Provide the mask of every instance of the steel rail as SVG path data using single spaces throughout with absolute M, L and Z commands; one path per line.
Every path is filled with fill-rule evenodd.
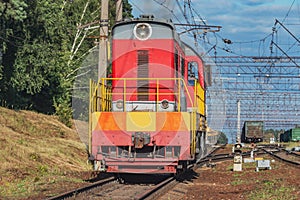
M 167 179 L 157 185 L 153 188 L 152 188 L 141 194 L 138 194 L 135 199 L 138 200 L 143 200 L 149 198 L 149 199 L 155 196 L 156 193 L 160 193 L 162 189 L 165 189 L 166 187 L 170 187 L 170 185 L 175 184 L 177 184 L 177 180 L 178 176 L 182 175 L 181 173 L 180 175 L 174 176 Z M 226 145 L 222 145 L 215 148 L 207 155 L 209 155 L 213 153 L 217 150 L 221 148 Z M 194 168 L 195 166 L 195 164 L 192 164 L 187 166 L 187 168 L 190 170 Z M 199 160 L 200 162 L 201 160 L 201 159 Z M 205 158 L 201 158 L 203 159 Z
M 80 193 L 85 192 L 92 189 L 97 187 L 102 186 L 116 180 L 116 178 L 115 177 L 111 177 L 106 179 L 98 181 L 90 185 L 86 186 L 76 189 L 60 194 L 56 196 L 47 198 L 46 200 L 61 200 L 67 198 L 73 197 Z
M 280 160 L 281 161 L 285 162 L 292 165 L 293 166 L 299 166 L 300 164 L 299 162 L 292 161 L 281 157 L 277 155 L 273 152 L 271 152 L 263 148 L 261 148 L 263 151 L 267 153 L 271 156 Z
M 210 155 L 213 153 L 217 150 L 223 146 L 219 147 L 218 147 L 210 152 L 208 155 L 201 159 L 197 162 L 195 164 L 191 165 L 188 166 L 188 169 L 193 169 L 193 170 L 202 166 L 213 161 L 218 162 L 222 161 L 227 160 L 233 159 L 234 155 L 235 154 L 228 153 L 230 154 L 222 154 Z M 161 189 L 165 189 L 166 186 L 173 183 L 173 184 L 178 182 L 177 181 L 176 177 L 172 177 L 157 185 L 155 188 L 148 191 L 147 192 L 140 195 L 135 199 L 139 200 L 143 200 L 148 198 L 150 199 L 154 199 L 152 198 L 157 192 L 162 193 L 162 191 L 160 192 Z M 241 154 L 245 156 L 251 155 L 250 154 L 250 152 L 245 152 Z M 257 154 L 266 154 L 263 152 L 257 152 Z
M 300 154 L 298 154 L 294 152 L 284 149 L 279 149 L 283 151 L 284 151 L 290 155 L 292 155 L 296 157 L 300 157 Z
M 148 190 L 145 192 L 141 194 L 138 194 L 135 198 L 135 200 L 143 200 L 148 198 L 152 195 L 157 192 L 161 189 L 165 187 L 167 185 L 172 184 L 170 183 L 175 183 L 176 179 L 175 177 L 171 177 L 167 179 L 157 185 L 153 188 Z
M 218 154 L 212 155 L 216 152 L 215 151 L 222 147 L 218 147 L 213 150 L 206 156 L 194 164 L 188 166 L 188 169 L 195 169 L 207 164 L 211 163 L 212 161 L 217 162 L 225 161 L 226 160 L 230 160 L 234 158 L 234 153 L 230 153 L 226 154 L 227 153 L 222 154 Z M 137 196 L 135 199 L 139 200 L 150 199 L 155 196 L 155 193 L 162 193 L 166 188 L 164 187 L 172 187 L 167 185 L 175 184 L 178 182 L 177 181 L 176 177 L 170 177 L 170 178 L 157 185 L 155 188 L 151 189 L 144 193 Z M 259 147 L 257 151 L 254 152 L 258 155 L 260 155 L 268 153 L 278 153 L 280 149 L 275 148 L 274 145 L 270 146 L 270 145 L 267 146 Z M 269 152 L 263 149 L 267 147 L 276 149 L 276 152 Z M 250 156 L 251 152 L 250 151 L 248 152 L 244 152 L 240 155 L 245 156 Z M 265 151 L 260 151 L 260 150 L 264 150 Z M 164 190 L 163 191 L 159 191 L 162 190 Z

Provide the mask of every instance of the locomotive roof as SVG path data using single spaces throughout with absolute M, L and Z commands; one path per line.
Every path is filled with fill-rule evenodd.
M 189 45 L 187 43 L 183 42 L 183 44 L 185 47 L 185 52 L 187 56 L 197 56 L 200 58 L 202 57 L 196 52 L 194 48 L 193 48 Z
M 201 56 L 190 46 L 186 43 L 180 40 L 178 33 L 177 34 L 176 29 L 171 19 L 170 20 L 159 18 L 155 18 L 154 15 L 150 15 L 149 14 L 145 15 L 140 15 L 140 17 L 139 18 L 135 18 L 125 19 L 123 21 L 116 23 L 113 27 L 113 28 L 115 27 L 133 23 L 153 23 L 160 24 L 168 26 L 173 30 L 174 34 L 174 38 L 184 50 L 187 55 L 193 55 L 197 56 L 202 60 Z
M 175 27 L 172 21 L 172 20 L 163 19 L 159 18 L 156 18 L 152 15 L 140 15 L 140 17 L 139 18 L 135 18 L 125 19 L 122 21 L 117 23 L 112 27 L 115 27 L 121 25 L 132 23 L 143 22 L 154 23 L 166 25 L 170 27 L 171 29 L 175 31 Z

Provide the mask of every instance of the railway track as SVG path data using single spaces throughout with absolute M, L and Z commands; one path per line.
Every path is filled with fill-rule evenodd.
M 212 167 L 212 168 L 219 162 L 229 160 L 233 160 L 234 154 L 230 153 L 226 154 L 226 153 L 219 154 L 216 152 L 210 155 L 209 155 L 197 163 L 199 165 L 196 167 L 205 166 Z M 173 188 L 169 191 L 163 196 L 159 198 L 151 198 L 154 199 L 162 200 L 177 199 L 182 199 L 186 197 L 186 192 L 190 191 L 190 189 L 188 189 L 189 182 L 188 181 L 182 184 L 180 182 L 179 185 Z M 271 145 L 273 146 L 270 145 L 266 146 L 271 153 L 276 154 L 280 153 L 280 150 L 275 147 L 277 146 Z M 255 156 L 260 155 L 265 155 L 268 153 L 264 151 L 263 150 L 259 148 L 255 151 L 254 152 Z M 242 152 L 243 157 L 250 157 L 251 153 L 251 151 L 247 152 Z M 193 182 L 195 181 L 191 180 L 190 184 L 194 184 Z M 199 174 L 195 175 L 198 176 L 195 178 L 199 177 Z
M 181 195 L 185 192 L 181 191 L 171 191 L 178 184 L 182 182 L 188 181 L 196 177 L 195 169 L 205 165 L 208 166 L 213 167 L 214 164 L 221 161 L 230 160 L 235 156 L 231 153 L 227 154 L 224 153 L 220 154 L 216 154 L 217 150 L 212 150 L 210 154 L 200 160 L 196 163 L 187 167 L 190 168 L 183 173 L 179 175 L 170 177 L 161 177 L 155 182 L 146 182 L 142 181 L 147 179 L 150 180 L 157 176 L 150 176 L 147 178 L 141 178 L 141 182 L 137 180 L 133 182 L 131 181 L 117 181 L 117 178 L 114 177 L 97 182 L 87 187 L 77 189 L 63 194 L 55 197 L 49 198 L 49 200 L 68 199 L 113 199 L 157 199 L 164 195 L 164 194 L 172 192 L 176 195 Z M 260 149 L 254 153 L 257 155 L 270 153 L 270 151 Z M 243 152 L 242 155 L 246 157 L 250 156 L 250 152 Z M 272 154 L 277 154 L 279 150 L 272 150 Z
M 69 191 L 53 197 L 48 198 L 48 200 L 74 199 L 78 200 L 79 199 L 132 199 L 153 199 L 154 196 L 158 196 L 169 188 L 175 185 L 178 180 L 184 180 L 188 173 L 186 172 L 177 176 L 169 177 L 165 177 L 159 178 L 163 180 L 160 180 L 153 183 L 142 183 L 145 181 L 141 180 L 138 184 L 138 182 L 126 181 L 120 177 L 110 177 L 106 179 L 95 182 L 93 184 L 73 190 Z M 194 165 L 190 165 L 188 171 L 192 170 Z M 156 176 L 149 178 L 143 178 L 153 180 L 153 179 L 157 178 Z M 214 149 L 210 153 L 210 154 L 216 151 Z M 217 147 L 217 149 L 221 147 Z
M 90 185 L 79 188 L 63 193 L 56 196 L 47 198 L 47 200 L 57 200 L 66 199 L 74 197 L 76 197 L 78 194 L 83 193 L 90 190 L 94 188 L 100 187 L 117 180 L 115 177 L 110 177 L 103 180 L 97 181 L 93 183 Z
M 188 171 L 184 173 L 179 176 L 170 178 L 171 179 L 166 180 L 166 182 L 159 185 L 153 190 L 148 191 L 137 199 L 168 199 L 172 199 L 173 198 L 169 196 L 165 198 L 164 197 L 160 198 L 159 197 L 166 193 L 170 194 L 175 198 L 180 200 L 180 196 L 184 193 L 184 188 L 178 190 L 178 188 L 173 190 L 177 184 L 188 181 L 194 178 L 198 175 L 194 172 L 196 169 L 205 165 L 210 167 L 214 167 L 215 162 L 219 162 L 227 160 L 232 160 L 234 156 L 234 155 L 230 153 L 226 154 L 228 153 L 217 154 L 218 149 L 223 148 L 221 147 L 216 147 L 218 148 L 212 150 L 207 156 L 203 158 L 193 165 L 190 165 Z M 245 152 L 241 155 L 246 156 L 250 155 L 251 152 Z M 266 154 L 263 152 L 256 152 L 256 154 Z
M 263 151 L 267 153 L 271 156 L 281 161 L 294 166 L 299 167 L 300 165 L 300 155 L 293 152 L 290 152 L 284 149 L 280 148 L 276 148 L 277 150 L 276 152 L 268 150 L 269 149 L 263 148 L 262 147 L 262 151 Z
M 283 152 L 284 150 L 284 152 L 289 154 L 295 157 L 300 157 L 300 153 L 298 152 L 289 151 L 285 149 L 282 149 Z
M 88 186 L 79 188 L 56 196 L 48 198 L 47 200 L 60 200 L 64 199 L 73 200 L 83 200 L 90 199 L 88 200 L 96 199 L 94 200 L 104 199 L 117 200 L 121 199 L 126 200 L 126 199 L 130 200 L 135 199 L 144 199 L 148 196 L 152 194 L 156 191 L 161 187 L 163 187 L 173 181 L 174 177 L 166 176 L 162 176 L 158 177 L 153 175 L 152 179 L 148 177 L 149 181 L 143 182 L 138 180 L 134 181 L 134 178 L 130 180 L 123 180 L 129 177 L 122 179 L 120 182 L 120 177 L 113 177 L 102 180 L 94 183 Z M 156 183 L 159 182 L 159 184 Z

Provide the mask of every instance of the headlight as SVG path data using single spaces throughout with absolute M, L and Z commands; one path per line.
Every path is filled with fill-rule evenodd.
M 118 109 L 122 109 L 123 107 L 123 101 L 121 100 L 117 100 L 116 105 L 116 106 Z
M 165 99 L 166 100 L 162 100 L 161 104 L 161 108 L 166 109 L 169 107 L 169 101 Z
M 145 40 L 149 39 L 152 33 L 152 28 L 149 24 L 145 23 L 139 23 L 135 25 L 134 30 L 134 34 L 137 39 L 141 40 Z

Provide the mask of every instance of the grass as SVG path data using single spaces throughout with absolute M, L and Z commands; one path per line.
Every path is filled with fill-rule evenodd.
M 237 178 L 239 179 L 236 179 L 230 183 L 232 184 L 230 185 L 235 186 L 245 184 L 245 181 L 241 179 Z
M 270 199 L 271 200 L 297 200 L 297 198 L 291 193 L 296 190 L 296 188 L 288 186 L 286 186 L 278 185 L 278 181 L 270 180 L 264 180 L 262 185 L 262 186 L 257 189 L 252 191 L 247 197 L 247 199 L 252 200 Z
M 242 167 L 243 171 L 245 169 L 253 169 L 251 168 L 255 169 L 255 167 L 256 163 L 254 162 L 250 163 L 242 163 Z M 232 161 L 232 165 L 228 166 L 226 169 L 226 171 L 233 171 L 233 163 Z M 240 173 L 244 172 L 242 171 L 243 172 L 238 172 Z
M 17 180 L 10 182 L 6 182 L 4 186 L 3 184 L 0 188 L 0 197 L 6 197 L 3 199 L 20 199 L 27 198 L 31 196 L 40 195 L 43 191 L 52 192 L 48 190 L 51 188 L 51 185 L 55 187 L 55 184 L 59 184 L 63 182 L 65 184 L 67 184 L 71 182 L 74 183 L 81 183 L 85 182 L 81 179 L 77 178 L 67 177 L 62 174 L 54 174 L 50 172 L 42 170 L 42 172 L 40 172 L 37 176 L 33 178 L 34 177 L 29 176 L 22 180 L 16 179 Z
M 285 148 L 290 149 L 294 147 L 300 146 L 300 142 L 291 142 L 287 143 L 282 143 L 287 147 Z
M 56 117 L 44 115 L 28 111 L 15 111 L 0 107 L 0 143 L 1 147 L 0 152 L 0 199 L 22 199 L 31 197 L 35 195 L 39 195 L 50 190 L 49 185 L 59 184 L 63 185 L 66 182 L 79 183 L 83 181 L 69 174 L 91 171 L 91 167 L 86 162 L 87 158 L 85 146 L 80 140 L 76 132 L 60 123 Z
M 243 171 L 239 172 L 233 172 L 232 177 L 233 178 L 230 184 L 231 186 L 248 185 L 253 185 L 253 183 L 257 186 L 250 193 L 245 195 L 245 199 L 250 200 L 260 200 L 264 199 L 273 200 L 295 200 L 298 198 L 292 193 L 296 191 L 296 187 L 290 186 L 282 185 L 282 180 L 280 179 L 263 180 L 259 179 L 255 179 L 251 178 L 251 173 L 261 173 L 261 177 L 272 177 L 273 170 L 262 170 L 259 172 L 254 172 L 256 167 L 256 162 L 252 163 L 243 163 Z M 277 167 L 272 164 L 273 169 L 278 168 L 278 165 Z M 232 169 L 232 166 L 230 166 L 228 168 Z
M 245 199 L 250 200 L 266 200 L 264 199 L 273 200 L 296 200 L 295 193 L 297 190 L 295 186 L 286 185 L 282 185 L 282 179 L 280 178 L 268 180 L 260 179 L 251 179 L 251 173 L 260 173 L 262 178 L 267 177 L 271 177 L 274 169 L 277 169 L 281 163 L 277 163 L 277 165 L 275 163 L 271 163 L 273 170 L 264 170 L 257 172 L 250 172 L 255 171 L 256 163 L 243 163 L 243 171 L 239 172 L 233 172 L 233 180 L 229 184 L 233 186 L 245 185 L 249 184 L 250 185 L 254 183 L 256 187 L 250 193 L 245 195 Z M 232 165 L 226 169 L 231 168 L 232 170 Z

